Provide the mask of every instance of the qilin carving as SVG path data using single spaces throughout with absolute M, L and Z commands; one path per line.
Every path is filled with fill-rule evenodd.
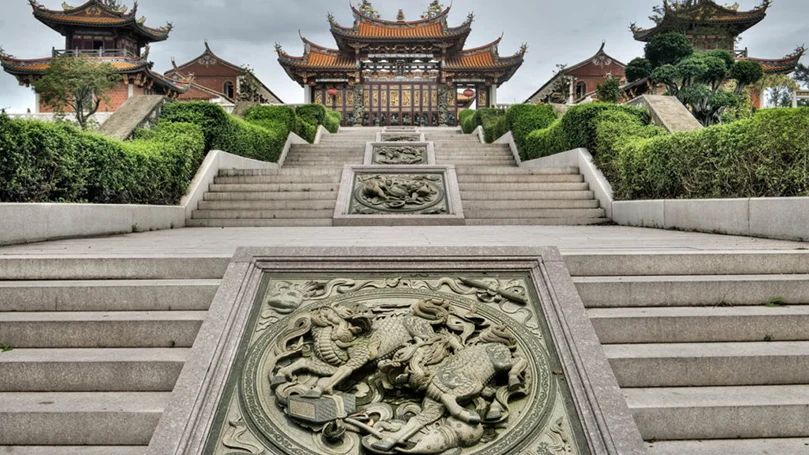
M 530 380 L 524 373 L 529 363 L 518 349 L 516 339 L 506 326 L 493 324 L 475 313 L 455 308 L 447 299 L 420 299 L 409 306 L 392 304 L 375 307 L 332 305 L 318 307 L 290 321 L 275 348 L 274 357 L 277 361 L 270 379 L 276 400 L 293 422 L 321 434 L 324 440 L 336 443 L 350 433 L 358 434 L 366 452 L 378 454 L 401 453 L 440 454 L 452 449 L 477 446 L 490 433 L 510 419 L 510 400 L 523 396 Z M 359 371 L 375 371 L 360 379 L 355 378 Z M 355 393 L 372 389 L 374 393 Z
M 419 142 L 421 138 L 417 135 L 408 135 L 391 134 L 387 135 L 383 135 L 382 137 L 385 142 Z
M 427 149 L 423 146 L 383 146 L 374 148 L 374 164 L 399 165 L 404 165 L 421 164 L 427 162 Z M 410 140 L 408 136 L 402 136 L 404 141 Z
M 443 182 L 443 176 L 439 174 L 391 174 L 389 175 L 357 175 L 355 184 L 354 199 L 352 206 L 353 213 L 361 214 L 384 213 L 404 213 L 437 214 L 447 213 L 446 198 Z

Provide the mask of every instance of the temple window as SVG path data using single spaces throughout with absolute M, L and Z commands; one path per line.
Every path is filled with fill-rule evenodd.
M 224 84 L 224 88 L 223 92 L 225 96 L 231 99 L 234 99 L 234 94 L 235 96 L 234 90 L 234 86 L 232 82 L 225 82 Z

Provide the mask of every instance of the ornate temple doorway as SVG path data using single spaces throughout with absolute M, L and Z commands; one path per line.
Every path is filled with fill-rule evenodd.
M 362 123 L 367 126 L 439 126 L 438 103 L 438 84 L 428 82 L 406 82 L 402 81 L 390 82 L 366 82 L 364 93 L 364 103 L 367 109 Z M 450 108 L 450 119 L 453 125 L 456 117 L 454 109 Z M 452 107 L 454 103 L 450 102 L 448 106 Z

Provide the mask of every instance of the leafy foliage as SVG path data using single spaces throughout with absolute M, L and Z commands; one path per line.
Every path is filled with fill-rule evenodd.
M 458 117 L 459 122 L 462 128 L 463 133 L 468 134 L 472 133 L 476 127 L 474 124 L 474 120 L 475 110 L 469 109 L 465 109 L 459 112 Z
M 514 140 L 519 149 L 523 148 L 527 137 L 532 131 L 546 128 L 552 124 L 556 119 L 556 115 L 553 109 L 550 105 L 540 105 L 518 104 L 510 107 L 506 113 L 505 122 L 506 131 L 511 131 L 514 137 Z
M 492 143 L 508 131 L 506 127 L 506 114 L 504 110 L 492 108 L 476 109 L 473 119 L 474 129 L 478 126 L 482 126 L 484 130 L 484 140 L 488 143 Z
M 118 84 L 117 71 L 110 63 L 96 63 L 86 56 L 70 56 L 64 55 L 53 60 L 43 76 L 33 84 L 35 90 L 40 94 L 42 102 L 53 109 L 57 113 L 64 113 L 66 109 L 75 113 L 77 121 L 82 129 L 87 129 L 87 121 L 89 117 L 96 113 L 102 102 L 110 103 L 108 93 Z
M 342 113 L 335 111 L 328 111 L 324 124 L 324 126 L 329 132 L 333 134 L 338 132 L 340 125 L 342 121 Z
M 651 76 L 652 70 L 652 64 L 645 58 L 639 57 L 630 61 L 625 68 L 625 74 L 628 82 L 633 82 Z
M 121 142 L 96 134 L 82 131 L 64 123 L 48 123 L 24 120 L 11 120 L 0 114 L 0 179 L 5 183 L 0 190 L 0 200 L 6 202 L 81 202 L 104 203 L 177 204 L 184 193 L 203 157 L 204 137 L 199 126 L 185 123 L 161 124 L 140 139 L 129 142 Z
M 597 86 L 597 90 L 598 100 L 602 102 L 612 103 L 616 103 L 620 100 L 622 96 L 620 80 L 609 75 L 602 83 Z
M 675 65 L 685 58 L 693 54 L 694 50 L 693 46 L 686 36 L 680 33 L 673 32 L 654 36 L 645 46 L 645 57 L 650 63 L 653 69 L 665 65 Z

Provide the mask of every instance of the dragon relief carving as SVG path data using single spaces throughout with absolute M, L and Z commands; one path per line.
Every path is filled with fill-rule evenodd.
M 424 146 L 382 146 L 374 148 L 374 164 L 397 165 L 402 165 L 423 164 L 427 162 L 427 148 Z M 396 136 L 402 140 L 410 140 L 408 136 Z
M 434 214 L 448 214 L 443 178 L 441 174 L 392 174 L 386 175 L 374 174 L 372 175 L 357 175 L 355 183 L 351 208 L 351 213 L 358 214 L 385 214 L 400 213 L 429 215 Z

